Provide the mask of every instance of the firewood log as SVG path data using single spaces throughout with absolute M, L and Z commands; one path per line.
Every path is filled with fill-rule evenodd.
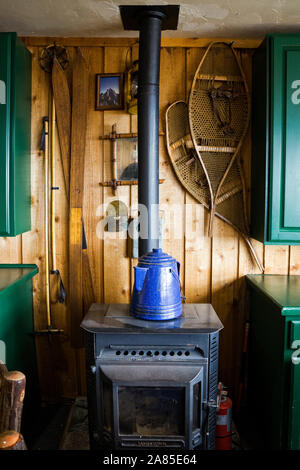
M 0 433 L 6 431 L 13 431 L 20 432 L 23 403 L 25 392 L 26 379 L 24 373 L 17 371 L 7 371 L 6 367 L 2 364 L 0 364 Z
M 0 363 L 0 387 L 1 385 L 1 379 L 3 375 L 7 372 L 7 369 L 5 365 L 1 360 Z
M 15 431 L 6 431 L 0 434 L 0 450 L 27 450 L 27 449 L 23 436 L 19 433 Z

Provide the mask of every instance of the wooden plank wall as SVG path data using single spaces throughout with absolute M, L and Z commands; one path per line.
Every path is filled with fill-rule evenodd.
M 160 202 L 167 207 L 174 203 L 180 204 L 182 210 L 181 217 L 180 238 L 173 233 L 164 243 L 164 250 L 181 262 L 181 282 L 188 302 L 211 302 L 224 324 L 220 346 L 220 379 L 229 387 L 231 395 L 235 397 L 239 376 L 244 322 L 248 314 L 247 296 L 243 275 L 257 271 L 250 258 L 244 242 L 232 228 L 219 220 L 215 221 L 214 236 L 207 238 L 207 212 L 188 195 L 177 180 L 171 168 L 165 146 L 164 137 L 160 137 L 160 177 L 166 180 L 160 187 Z M 111 188 L 104 188 L 98 183 L 111 179 L 111 158 L 109 142 L 100 141 L 99 136 L 110 132 L 112 124 L 117 123 L 117 132 L 135 132 L 137 127 L 136 116 L 131 116 L 123 111 L 95 111 L 95 74 L 103 72 L 124 72 L 126 61 L 138 57 L 137 41 L 133 39 L 98 39 L 56 38 L 56 43 L 68 46 L 70 65 L 66 73 L 71 81 L 71 65 L 76 45 L 80 46 L 89 66 L 90 76 L 89 109 L 86 151 L 84 204 L 84 217 L 88 248 L 97 302 L 129 302 L 132 285 L 134 260 L 126 257 L 126 240 L 121 232 L 117 241 L 107 231 L 103 240 L 97 236 L 97 226 L 101 219 L 101 206 L 114 198 Z M 48 114 L 50 95 L 50 77 L 40 68 L 38 60 L 43 46 L 54 41 L 49 38 L 24 38 L 25 42 L 33 55 L 32 104 L 32 231 L 12 239 L 0 237 L 0 263 L 36 263 L 39 267 L 39 275 L 34 278 L 34 315 L 36 328 L 44 328 L 46 324 L 44 278 L 43 178 L 43 154 L 39 149 L 42 127 L 42 117 Z M 55 400 L 60 397 L 68 398 L 84 393 L 84 352 L 71 349 L 69 339 L 69 320 L 65 306 L 56 302 L 52 304 L 53 318 L 55 327 L 64 329 L 65 334 L 50 341 L 44 337 L 36 337 L 37 352 L 41 386 L 44 398 L 48 400 Z M 169 40 L 163 40 L 161 54 L 160 129 L 165 130 L 164 114 L 167 106 L 176 100 L 187 99 L 194 72 L 209 40 Z M 68 209 L 63 187 L 62 171 L 58 143 L 56 149 L 56 162 L 55 185 L 61 188 L 56 195 L 55 215 L 57 242 L 57 265 L 62 274 L 64 285 L 68 286 L 67 232 L 68 224 Z M 267 273 L 300 274 L 300 247 L 267 246 L 253 241 L 265 265 Z M 251 86 L 251 55 L 258 42 L 243 41 L 237 44 L 242 62 Z M 242 158 L 248 193 L 250 193 L 250 166 L 251 144 L 249 131 L 242 152 Z M 137 187 L 124 186 L 117 190 L 119 198 L 129 205 L 137 201 Z M 198 237 L 192 236 L 192 229 L 197 230 Z

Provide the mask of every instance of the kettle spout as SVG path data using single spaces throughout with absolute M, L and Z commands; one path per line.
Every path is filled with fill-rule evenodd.
M 134 267 L 135 277 L 135 289 L 139 292 L 142 290 L 146 274 L 148 270 L 148 268 L 144 268 L 136 266 Z

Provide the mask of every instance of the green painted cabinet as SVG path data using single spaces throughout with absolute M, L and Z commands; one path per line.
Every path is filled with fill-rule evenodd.
M 31 55 L 21 40 L 13 33 L 0 33 L 0 158 L 0 236 L 15 236 L 31 229 L 30 211 L 31 207 L 30 184 L 30 150 L 31 128 Z
M 40 399 L 34 334 L 33 301 L 32 279 L 38 273 L 38 269 L 36 265 L 12 264 L 8 265 L 0 264 L 0 358 L 6 365 L 9 370 L 17 370 L 23 372 L 26 377 L 26 385 L 23 414 L 22 417 L 22 432 L 27 443 L 30 442 L 32 430 L 32 423 L 37 416 Z
M 300 450 L 300 276 L 268 275 L 247 275 L 246 279 L 250 288 L 250 303 L 251 307 L 249 341 L 249 371 L 248 394 L 251 413 L 255 417 L 256 429 L 261 431 L 266 448 L 277 449 Z
M 269 34 L 253 55 L 252 123 L 252 184 L 251 207 L 251 235 L 256 239 L 267 244 L 300 244 L 300 101 L 300 35 L 292 34 Z

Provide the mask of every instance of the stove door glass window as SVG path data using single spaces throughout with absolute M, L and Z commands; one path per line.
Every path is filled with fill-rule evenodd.
M 118 386 L 119 429 L 120 435 L 147 436 L 185 436 L 185 388 L 177 387 L 142 387 Z

